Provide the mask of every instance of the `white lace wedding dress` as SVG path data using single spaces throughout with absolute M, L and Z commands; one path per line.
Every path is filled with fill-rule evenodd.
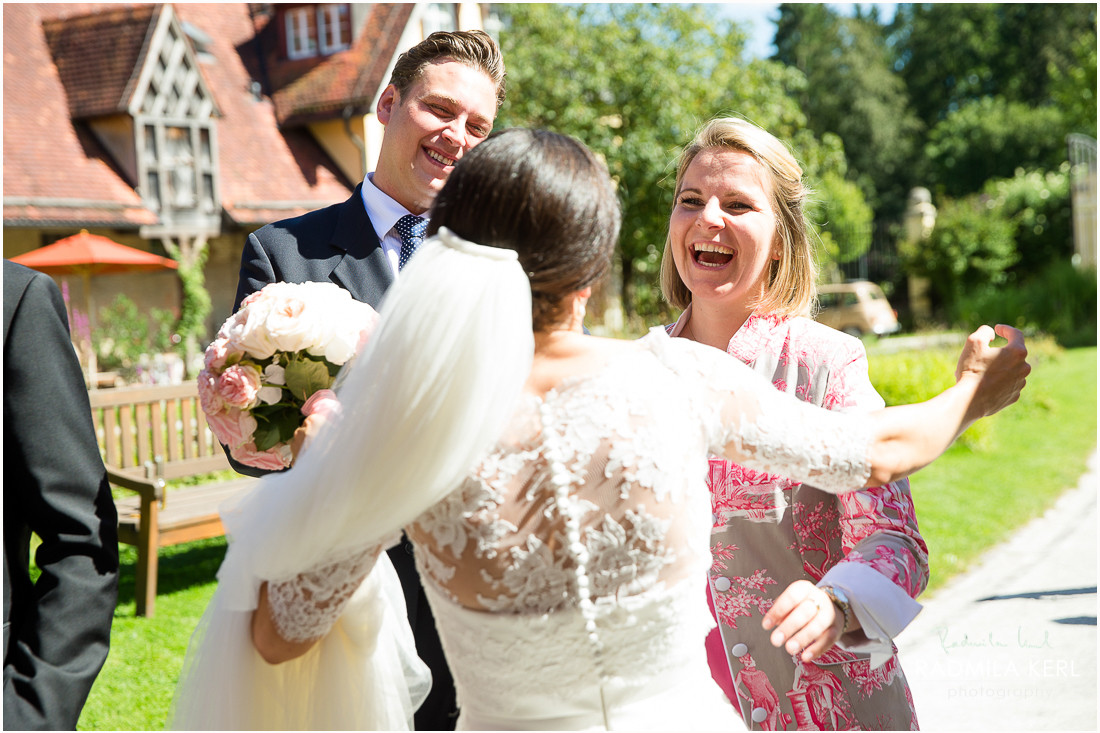
M 567 381 L 541 399 L 527 395 L 498 443 L 466 480 L 407 527 L 456 684 L 463 729 L 739 729 L 743 725 L 710 677 L 703 640 L 714 623 L 704 603 L 709 554 L 710 505 L 705 480 L 708 453 L 725 454 L 743 464 L 837 490 L 861 486 L 868 474 L 867 439 L 861 423 L 840 414 L 816 409 L 782 395 L 720 351 L 669 337 L 655 328 L 629 357 L 611 359 L 599 371 Z M 268 586 L 276 624 L 287 639 L 311 639 L 326 633 L 344 610 L 343 604 L 368 573 L 381 548 L 374 545 L 356 555 Z M 411 455 L 410 460 L 431 461 L 432 455 Z

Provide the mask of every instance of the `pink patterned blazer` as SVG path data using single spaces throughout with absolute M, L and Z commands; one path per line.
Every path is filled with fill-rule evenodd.
M 740 710 L 750 730 L 918 729 L 913 701 L 891 641 L 921 609 L 915 599 L 928 582 L 928 551 L 918 531 L 908 480 L 837 496 L 777 476 L 758 473 L 712 457 L 709 476 L 714 515 L 710 595 L 718 626 L 707 643 L 712 674 Z M 860 341 L 808 319 L 753 315 L 731 339 L 727 352 L 772 380 L 775 388 L 828 409 L 867 411 L 884 406 L 869 380 L 866 353 Z M 844 590 L 862 627 L 814 662 L 805 663 L 771 644 L 759 621 L 781 592 L 798 578 Z M 676 337 L 690 317 L 690 306 L 668 332 Z

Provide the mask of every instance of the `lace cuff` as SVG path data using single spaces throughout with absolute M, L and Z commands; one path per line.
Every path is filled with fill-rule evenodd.
M 268 582 L 268 595 L 273 621 L 280 636 L 291 642 L 305 642 L 325 636 L 339 618 L 350 598 L 370 573 L 383 549 L 392 542 L 387 541 L 357 551 L 343 558 L 326 563 L 286 580 Z

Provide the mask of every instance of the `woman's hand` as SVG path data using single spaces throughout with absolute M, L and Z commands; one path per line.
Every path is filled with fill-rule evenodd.
M 252 615 L 251 624 L 251 635 L 254 648 L 268 664 L 275 665 L 298 658 L 310 650 L 321 639 L 319 638 L 303 642 L 293 642 L 286 639 L 281 635 L 275 622 L 268 594 L 268 582 L 263 582 L 260 587 L 257 606 Z
M 833 647 L 842 634 L 844 618 L 826 593 L 807 580 L 797 580 L 792 583 L 777 599 L 761 621 L 765 630 L 775 627 L 770 640 L 775 647 L 784 647 L 791 655 L 801 653 L 801 660 L 810 661 L 819 657 Z
M 331 417 L 339 414 L 340 404 L 334 392 L 328 389 L 322 389 L 313 394 L 302 406 L 301 411 L 305 418 L 302 425 L 294 432 L 291 443 L 292 456 L 295 460 L 313 437 L 318 434 L 325 423 Z
M 999 325 L 994 329 L 984 324 L 969 336 L 960 356 L 956 372 L 957 382 L 974 381 L 975 389 L 967 416 L 972 420 L 991 415 L 1017 401 L 1032 367 L 1026 362 L 1027 352 L 1023 334 L 1017 329 L 1004 325 Z M 991 343 L 996 334 L 1003 337 L 1009 342 L 1003 347 L 992 347 Z
M 326 421 L 326 417 L 319 414 L 312 414 L 305 418 L 302 425 L 295 430 L 291 442 L 291 446 L 292 456 L 296 459 L 309 442 L 320 430 Z

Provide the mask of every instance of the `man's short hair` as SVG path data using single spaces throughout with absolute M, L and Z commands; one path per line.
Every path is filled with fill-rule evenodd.
M 400 55 L 394 67 L 389 81 L 401 96 L 405 95 L 422 75 L 425 67 L 431 63 L 446 59 L 465 64 L 483 72 L 491 79 L 496 88 L 497 110 L 505 99 L 505 70 L 502 55 L 498 46 L 491 36 L 480 30 L 465 31 L 439 31 L 432 34 Z

